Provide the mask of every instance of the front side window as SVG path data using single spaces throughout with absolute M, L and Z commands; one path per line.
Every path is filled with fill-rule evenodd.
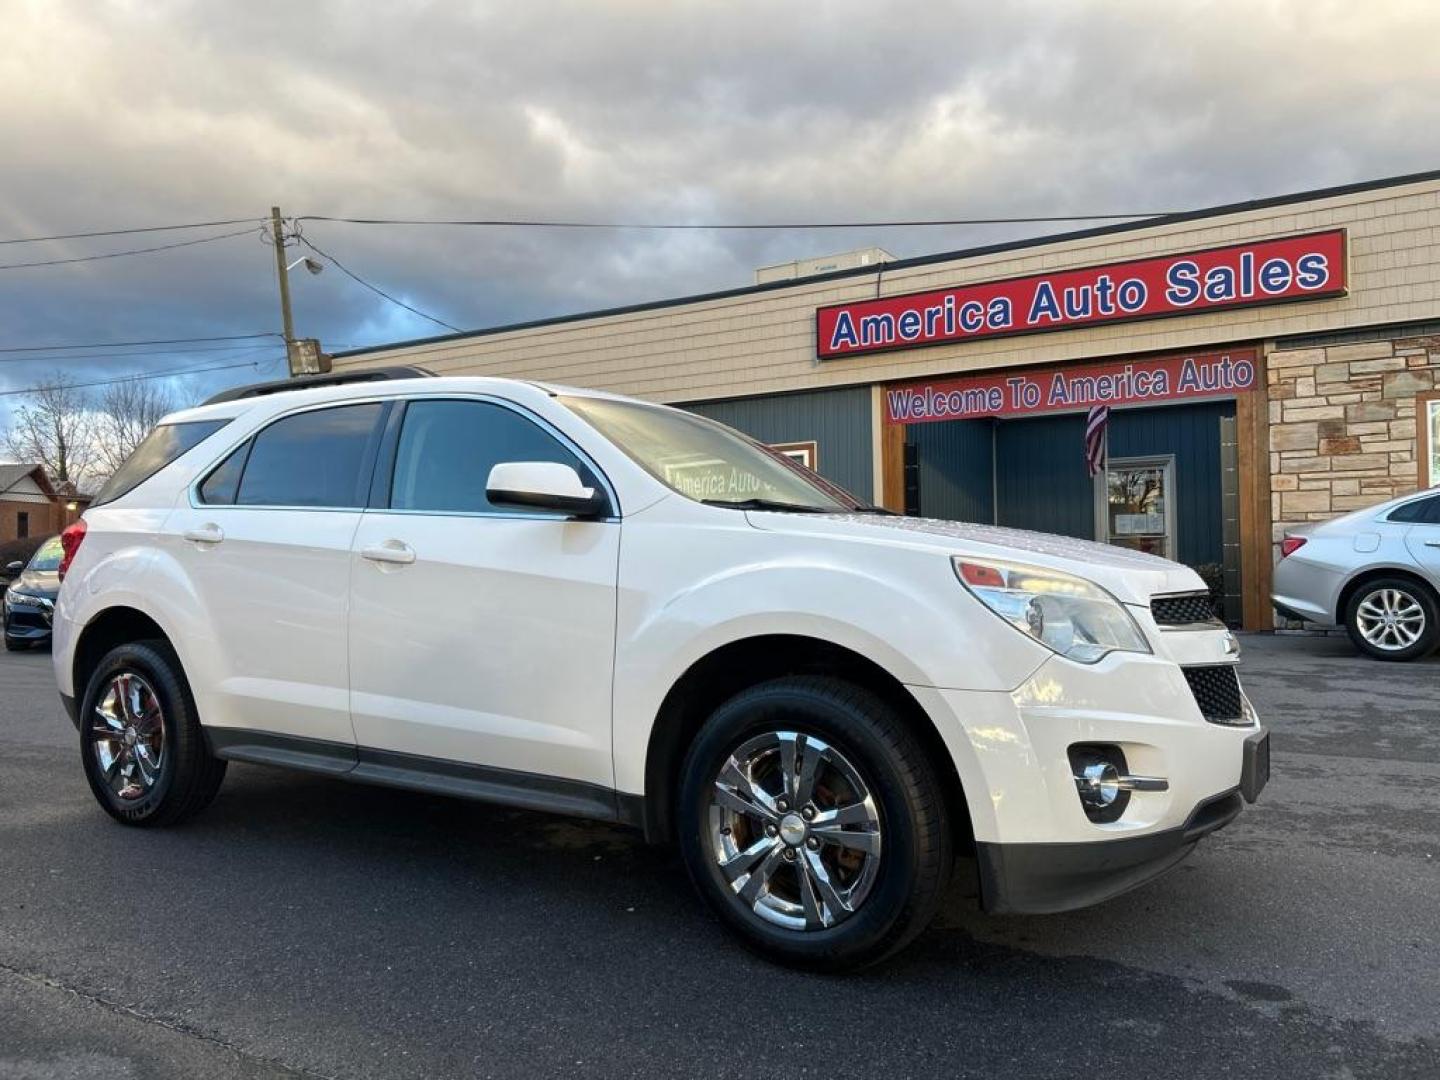
M 605 398 L 565 397 L 562 402 L 625 452 L 655 478 L 681 494 L 707 504 L 737 508 L 843 512 L 861 508 L 859 501 L 834 485 L 820 479 L 782 455 L 718 423 L 682 411 Z
M 161 424 L 153 429 L 102 487 L 91 505 L 98 506 L 119 498 L 174 461 L 229 422 L 227 419 Z
M 330 508 L 357 508 L 365 505 L 368 479 L 364 472 L 382 408 L 378 402 L 313 410 L 285 417 L 267 426 L 254 437 L 240 476 L 236 505 Z
M 512 507 L 492 506 L 485 493 L 491 468 L 503 462 L 555 462 L 575 468 L 584 483 L 595 487 L 596 479 L 578 457 L 534 422 L 503 406 L 477 401 L 425 400 L 410 402 L 406 409 L 396 454 L 390 501 L 391 509 L 455 513 L 526 513 Z

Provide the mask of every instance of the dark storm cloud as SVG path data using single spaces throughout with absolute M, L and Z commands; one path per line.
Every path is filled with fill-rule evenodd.
M 1177 209 L 1434 167 L 1440 68 L 1430 56 L 1440 20 L 1432 3 L 813 3 L 380 4 L 353 2 L 36 2 L 7 7 L 7 48 L 0 52 L 0 235 L 263 214 L 277 200 L 288 213 L 635 220 L 771 220 Z M 904 256 L 1018 235 L 1018 228 L 804 234 L 663 234 L 365 228 L 313 222 L 308 234 L 364 276 L 451 323 L 473 326 L 746 283 L 759 264 L 876 243 Z M 270 254 L 248 236 L 168 253 L 42 270 L 0 272 L 0 345 L 241 333 L 278 328 Z M 295 281 L 298 329 L 337 346 L 440 332 L 331 271 Z M 71 360 L 65 367 L 78 376 L 226 361 L 228 352 L 128 361 Z M 147 245 L 119 239 L 0 247 L 0 263 Z M 0 363 L 0 388 L 29 385 L 57 363 Z M 201 387 L 255 372 L 200 379 Z

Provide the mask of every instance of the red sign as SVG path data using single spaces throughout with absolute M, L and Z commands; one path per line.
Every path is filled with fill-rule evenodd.
M 1089 408 L 1094 405 L 1125 406 L 1172 400 L 1227 396 L 1254 389 L 1258 375 L 1254 350 L 1234 351 L 1013 372 L 999 372 L 971 377 L 930 381 L 886 389 L 886 422 L 898 424 L 1032 414 Z
M 817 348 L 822 359 L 1009 335 L 1069 329 L 1092 324 L 1161 317 L 1281 301 L 1344 295 L 1347 286 L 1346 235 L 1343 229 L 1081 269 L 1063 271 L 819 308 L 817 312 Z

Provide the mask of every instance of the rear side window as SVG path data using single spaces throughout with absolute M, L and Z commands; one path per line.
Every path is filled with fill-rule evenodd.
M 240 480 L 252 442 L 247 441 L 230 454 L 202 483 L 199 488 L 199 497 L 202 502 L 212 505 L 226 505 L 233 504 L 237 498 Z
M 575 468 L 587 485 L 595 485 L 594 476 L 576 455 L 534 422 L 505 407 L 480 401 L 413 401 L 407 406 L 397 448 L 390 506 L 396 509 L 442 512 L 527 513 L 513 508 L 492 506 L 485 494 L 489 474 L 495 463 L 533 461 L 561 463 Z
M 309 411 L 278 420 L 259 432 L 252 440 L 247 458 L 239 468 L 239 483 L 235 501 L 238 505 L 352 508 L 363 507 L 370 477 L 366 473 L 382 407 L 378 402 Z M 206 480 L 207 484 L 232 465 L 230 457 Z M 229 477 L 217 484 L 217 500 L 226 493 L 220 489 Z
M 92 504 L 97 506 L 119 498 L 168 465 L 225 425 L 229 420 L 204 420 L 157 425 L 103 486 Z
M 1387 520 L 1391 522 L 1440 524 L 1440 495 L 1429 498 L 1416 500 L 1398 507 L 1389 514 Z

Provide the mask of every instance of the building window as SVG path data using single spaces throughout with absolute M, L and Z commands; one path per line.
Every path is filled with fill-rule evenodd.
M 1417 398 L 1417 430 L 1419 445 L 1419 482 L 1421 487 L 1432 487 L 1440 484 L 1440 393 L 1420 394 Z
M 783 454 L 813 472 L 818 472 L 818 443 L 814 440 L 807 441 L 769 444 L 770 448 Z
M 29 512 L 17 512 L 16 520 L 17 538 L 22 539 L 29 537 Z
M 1165 455 L 1149 458 L 1111 458 L 1097 481 L 1097 540 L 1171 559 L 1175 559 L 1174 500 L 1174 456 Z

